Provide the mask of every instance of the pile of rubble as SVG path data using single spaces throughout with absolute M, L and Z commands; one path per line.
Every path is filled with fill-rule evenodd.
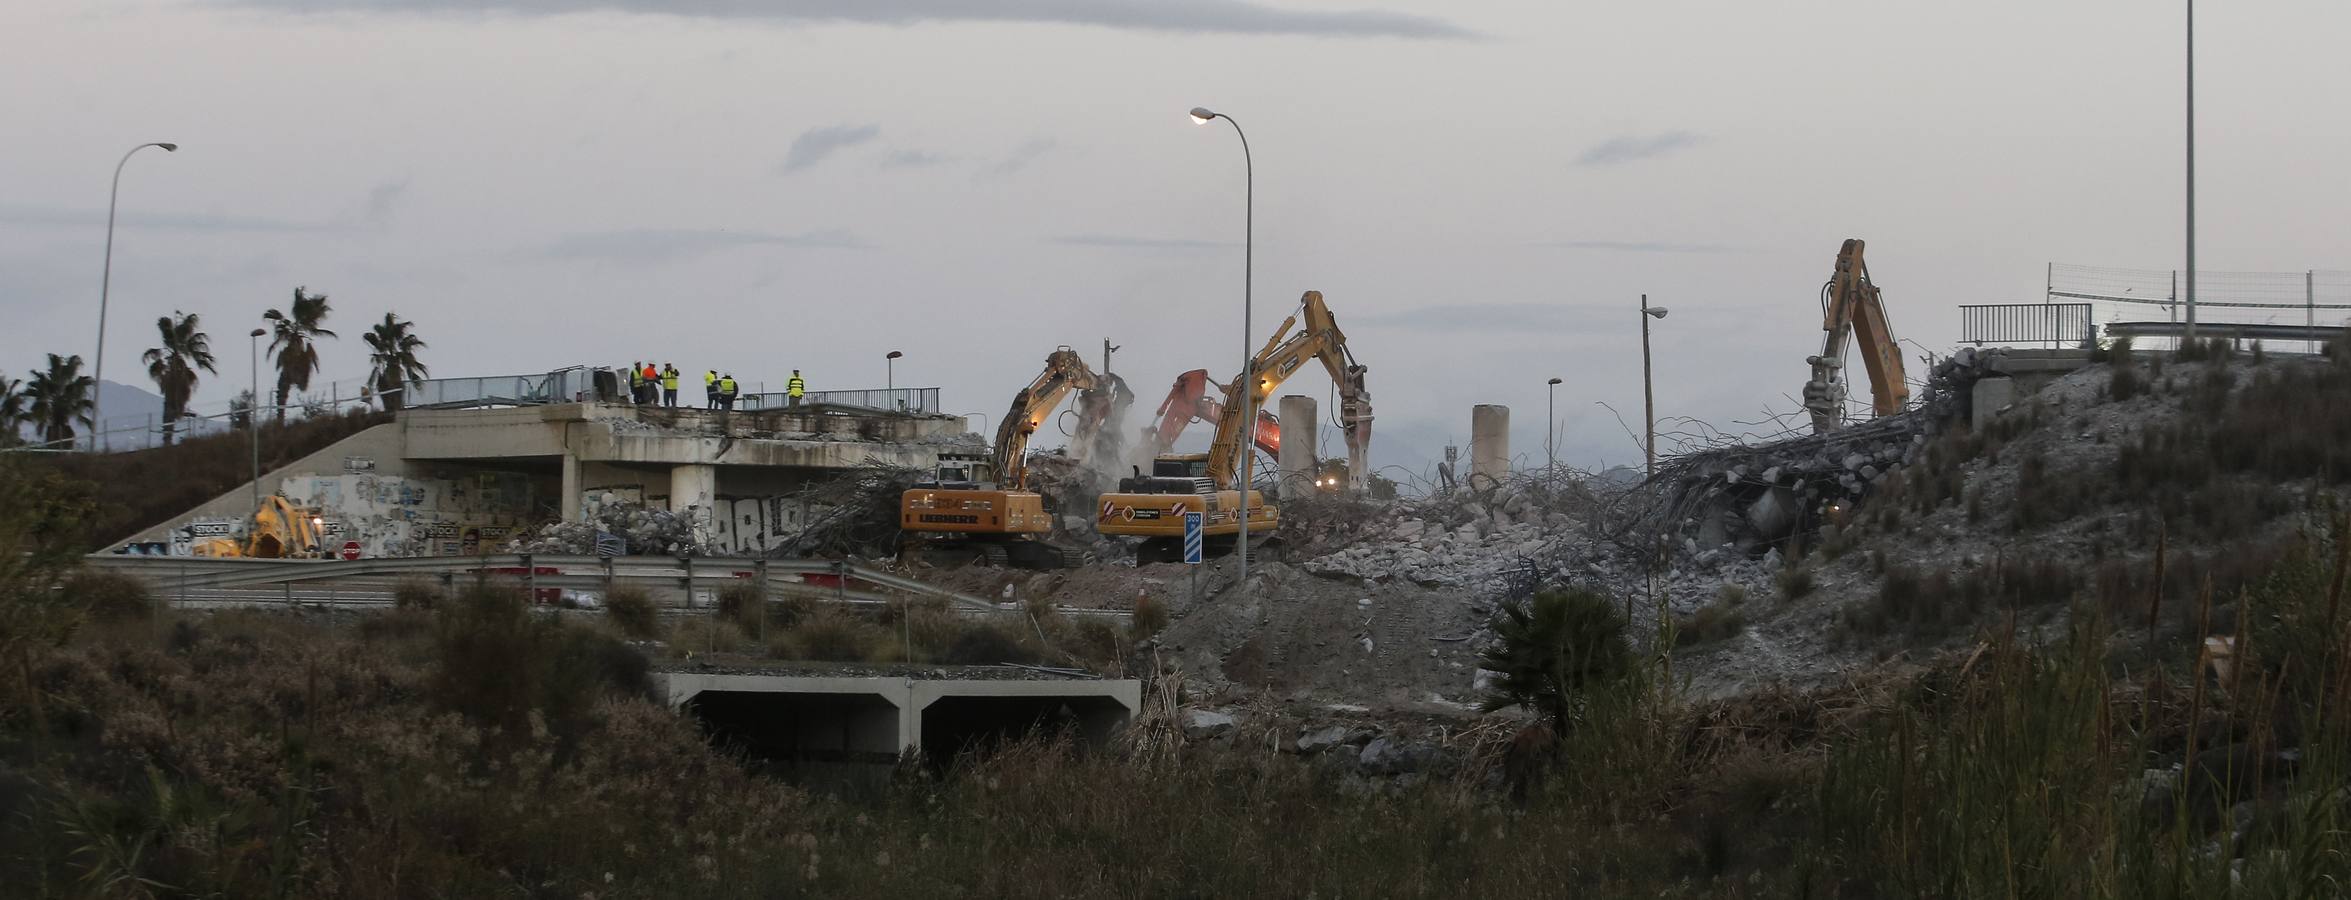
M 696 540 L 690 520 L 664 509 L 652 508 L 639 503 L 613 502 L 600 505 L 587 520 L 553 522 L 517 537 L 509 543 L 508 552 L 567 555 L 702 555 L 702 548 Z
M 1574 540 L 1579 523 L 1562 511 L 1545 509 L 1526 494 L 1505 488 L 1485 497 L 1454 497 L 1368 506 L 1366 520 L 1350 524 L 1348 545 L 1298 563 L 1301 569 L 1316 575 L 1383 581 L 1400 579 L 1428 587 L 1491 588 L 1511 572 L 1525 567 L 1528 560 L 1554 557 L 1563 542 Z M 1285 515 L 1297 520 L 1308 518 L 1285 509 Z
M 896 555 L 901 537 L 899 518 L 903 493 L 929 476 L 920 470 L 880 464 L 870 464 L 809 486 L 798 496 L 808 509 L 817 511 L 803 529 L 769 552 L 776 557 L 882 558 Z

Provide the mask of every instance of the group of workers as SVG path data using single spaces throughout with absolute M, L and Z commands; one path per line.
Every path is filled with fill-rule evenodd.
M 639 405 L 677 407 L 681 372 L 670 362 L 656 367 L 653 363 L 638 361 L 630 364 L 626 371 L 630 401 Z M 704 374 L 705 409 L 732 410 L 739 395 L 739 384 L 731 373 L 722 374 L 713 368 Z M 806 392 L 805 382 L 799 370 L 794 369 L 787 383 L 786 393 L 790 407 L 799 407 Z

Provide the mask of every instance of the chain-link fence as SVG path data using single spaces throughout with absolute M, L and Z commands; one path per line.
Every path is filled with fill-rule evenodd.
M 2315 328 L 2341 328 L 2351 316 L 2351 271 L 2313 270 L 2298 272 L 2198 271 L 2194 277 L 2196 320 L 2216 325 L 2298 325 Z M 2092 303 L 2098 322 L 2184 322 L 2189 289 L 2184 271 L 2135 269 L 2052 263 L 2048 266 L 2045 294 L 2052 302 L 2062 299 Z

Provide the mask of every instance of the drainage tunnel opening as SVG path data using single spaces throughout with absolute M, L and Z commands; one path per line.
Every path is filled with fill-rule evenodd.
M 683 709 L 698 720 L 712 744 L 740 753 L 761 768 L 787 775 L 795 771 L 843 765 L 895 764 L 900 748 L 898 707 L 880 694 L 731 691 L 704 691 L 686 702 Z
M 967 755 L 985 755 L 1008 742 L 1030 737 L 1068 738 L 1089 746 L 1100 746 L 1127 717 L 1127 707 L 1110 698 L 1095 696 L 1061 697 L 1048 696 L 1028 697 L 950 696 L 937 699 L 921 712 L 921 748 L 925 759 L 934 767 L 948 768 Z

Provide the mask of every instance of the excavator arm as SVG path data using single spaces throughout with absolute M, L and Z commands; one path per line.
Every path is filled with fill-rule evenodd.
M 1850 239 L 1843 243 L 1832 278 L 1823 287 L 1824 346 L 1820 354 L 1808 358 L 1813 375 L 1804 388 L 1804 402 L 1812 418 L 1816 434 L 1842 427 L 1847 386 L 1843 371 L 1849 343 L 1857 342 L 1871 386 L 1873 415 L 1882 416 L 1897 413 L 1907 404 L 1910 394 L 1898 344 L 1892 333 L 1879 289 L 1871 282 L 1864 259 L 1864 240 Z
M 1302 297 L 1300 310 L 1289 317 L 1272 334 L 1243 377 L 1226 387 L 1208 462 L 1208 476 L 1218 484 L 1229 483 L 1241 464 L 1244 397 L 1248 409 L 1262 410 L 1274 391 L 1310 359 L 1321 361 L 1340 393 L 1341 420 L 1349 453 L 1349 478 L 1351 486 L 1361 488 L 1367 469 L 1367 453 L 1373 412 L 1365 380 L 1366 367 L 1354 362 L 1341 332 L 1318 291 L 1307 291 Z
M 1032 383 L 1016 394 L 1008 412 L 1000 424 L 996 439 L 994 460 L 999 483 L 1009 490 L 1026 490 L 1026 445 L 1040 425 L 1072 390 L 1096 391 L 1102 388 L 1101 380 L 1070 347 L 1062 346 L 1048 356 L 1043 370 Z
M 1215 398 L 1224 394 L 1225 388 L 1218 386 L 1212 396 L 1210 390 L 1212 383 L 1206 369 L 1195 369 L 1179 375 L 1157 411 L 1157 424 L 1144 430 L 1144 437 L 1151 442 L 1153 456 L 1167 454 L 1186 427 L 1194 420 L 1215 422 L 1223 415 L 1224 404 Z M 1279 454 L 1280 435 L 1278 418 L 1260 406 L 1254 443 L 1261 452 Z

